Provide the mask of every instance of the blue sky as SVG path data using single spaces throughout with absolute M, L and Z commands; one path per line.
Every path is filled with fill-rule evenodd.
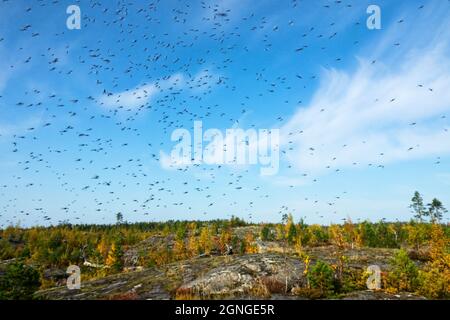
M 2 226 L 19 222 L 23 225 L 46 224 L 67 221 L 75 223 L 97 223 L 114 222 L 116 212 L 122 212 L 128 221 L 225 218 L 234 215 L 253 221 L 280 221 L 282 213 L 292 213 L 296 219 L 304 217 L 307 222 L 329 224 L 349 217 L 353 220 L 410 220 L 408 205 L 414 191 L 419 189 L 427 202 L 435 197 L 450 205 L 450 56 L 449 52 L 450 6 L 449 1 L 234 1 L 60 1 L 2 1 L 0 6 L 0 222 Z M 207 165 L 176 167 L 166 164 L 160 152 L 169 154 L 175 143 L 169 139 L 174 128 L 191 129 L 195 120 L 202 121 L 205 128 L 280 129 L 280 170 L 275 176 L 261 176 L 258 166 Z M 81 8 L 82 25 L 80 30 L 68 30 L 66 7 L 75 3 Z M 368 30 L 366 8 L 373 3 L 381 7 L 381 30 Z

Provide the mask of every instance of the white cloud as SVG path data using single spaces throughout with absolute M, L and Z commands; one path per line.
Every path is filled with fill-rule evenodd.
M 100 104 L 108 108 L 113 108 L 136 109 L 148 103 L 153 97 L 159 93 L 169 89 L 170 88 L 176 88 L 180 89 L 184 85 L 183 80 L 184 78 L 182 74 L 175 74 L 168 77 L 150 84 L 146 84 L 135 87 L 131 90 L 115 93 L 103 94 L 98 100 Z
M 210 90 L 214 87 L 218 85 L 224 84 L 227 80 L 227 78 L 218 73 L 215 72 L 209 69 L 203 69 L 193 75 L 188 74 L 188 77 L 185 77 L 185 86 L 194 93 L 198 94 L 203 93 Z
M 160 151 L 160 157 L 159 162 L 162 168 L 166 170 L 173 170 L 176 168 L 176 164 L 173 160 L 171 156 L 162 151 Z
M 167 152 L 161 151 L 160 152 L 160 157 L 159 162 L 162 169 L 168 170 L 185 169 L 193 165 L 193 163 L 188 163 L 184 162 L 182 158 L 175 157 L 170 154 L 165 153 Z
M 120 107 L 133 109 L 146 104 L 158 91 L 156 87 L 153 84 L 137 87 L 130 91 L 126 91 L 118 93 L 106 95 L 103 95 L 99 100 L 101 104 L 109 108 L 120 108 Z
M 282 141 L 285 147 L 289 145 L 293 150 L 287 153 L 288 160 L 302 171 L 322 172 L 329 166 L 336 168 L 350 167 L 355 163 L 360 165 L 375 164 L 382 164 L 446 153 L 450 153 L 450 133 L 445 129 L 449 122 L 440 117 L 450 111 L 450 58 L 447 46 L 442 43 L 420 51 L 411 50 L 405 53 L 406 60 L 397 60 L 393 66 L 383 65 L 379 62 L 372 64 L 360 58 L 357 70 L 353 73 L 336 70 L 324 70 L 321 84 L 307 108 L 300 108 L 282 129 Z
M 157 94 L 170 90 L 175 90 L 188 89 L 194 92 L 200 92 L 209 90 L 215 85 L 224 82 L 225 78 L 207 69 L 205 69 L 192 76 L 188 77 L 180 73 L 177 73 L 154 82 L 153 83 L 140 85 L 130 90 L 114 93 L 105 93 L 98 98 L 99 103 L 106 108 L 123 109 L 138 109 L 150 102 Z
M 0 137 L 10 137 L 14 135 L 22 135 L 27 133 L 32 132 L 39 127 L 42 123 L 42 115 L 35 115 L 23 120 L 16 123 L 0 123 Z M 33 130 L 29 129 L 33 128 Z

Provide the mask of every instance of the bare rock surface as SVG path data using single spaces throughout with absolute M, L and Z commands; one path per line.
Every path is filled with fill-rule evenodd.
M 265 281 L 269 280 L 277 283 L 286 284 L 289 290 L 293 285 L 303 281 L 304 264 L 297 259 L 289 257 L 285 258 L 278 254 L 255 254 L 253 255 L 239 256 L 230 260 L 225 265 L 214 268 L 200 277 L 181 286 L 181 289 L 188 289 L 201 296 L 213 296 L 218 295 L 222 296 L 233 295 L 237 295 L 251 293 L 253 289 L 259 285 L 261 281 Z
M 278 252 L 272 244 L 270 249 L 263 253 L 240 255 L 198 257 L 173 263 L 160 267 L 155 267 L 126 272 L 97 279 L 82 281 L 81 290 L 69 290 L 64 285 L 57 287 L 37 292 L 37 297 L 44 299 L 174 299 L 178 298 L 185 299 L 258 299 L 304 299 L 306 298 L 292 293 L 293 288 L 303 287 L 306 282 L 304 274 L 305 266 L 302 260 L 292 252 L 284 254 Z M 352 249 L 346 250 L 345 254 L 348 258 L 348 268 L 355 270 L 365 270 L 369 265 L 378 264 L 382 270 L 387 270 L 389 260 L 393 255 L 395 251 L 391 249 L 375 249 Z M 422 299 L 408 293 L 397 295 L 391 295 L 383 292 L 367 291 L 356 291 L 337 298 L 342 299 L 370 300 L 401 299 Z M 320 259 L 331 264 L 335 263 L 335 248 L 330 246 L 310 248 L 305 251 L 311 258 L 313 264 Z
M 174 297 L 177 289 L 187 290 L 200 296 L 234 296 L 250 292 L 258 285 L 260 280 L 269 278 L 279 282 L 286 283 L 291 286 L 301 280 L 303 276 L 303 264 L 299 259 L 288 257 L 286 258 L 278 254 L 255 254 L 242 256 L 222 256 L 198 258 L 170 264 L 161 268 L 152 268 L 109 276 L 99 279 L 82 282 L 82 287 L 78 290 L 70 290 L 63 286 L 38 292 L 38 296 L 49 299 L 107 299 L 115 295 L 133 293 L 137 299 L 168 299 Z

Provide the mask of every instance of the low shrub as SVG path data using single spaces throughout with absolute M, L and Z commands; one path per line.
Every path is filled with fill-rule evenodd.
M 310 270 L 307 275 L 308 280 L 311 288 L 320 290 L 323 296 L 327 296 L 333 291 L 334 287 L 334 272 L 331 266 L 325 262 L 319 260 Z
M 388 291 L 396 292 L 400 292 L 404 291 L 409 292 L 413 292 L 417 289 L 418 285 L 418 269 L 415 263 L 408 257 L 408 253 L 401 248 L 391 260 L 390 263 L 391 269 L 387 276 Z

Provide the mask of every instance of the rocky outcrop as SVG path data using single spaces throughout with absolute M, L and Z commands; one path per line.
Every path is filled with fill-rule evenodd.
M 282 286 L 284 293 L 286 285 L 288 290 L 294 285 L 303 281 L 303 263 L 298 259 L 277 254 L 256 254 L 240 256 L 222 256 L 199 258 L 188 260 L 178 263 L 173 263 L 162 268 L 151 268 L 140 271 L 128 272 L 89 281 L 82 281 L 80 290 L 70 290 L 63 286 L 38 292 L 38 297 L 50 299 L 107 299 L 113 296 L 116 297 L 120 294 L 127 295 L 131 293 L 138 299 L 164 299 L 175 298 L 178 292 L 183 291 L 199 297 L 237 297 L 242 294 L 251 295 L 263 283 L 275 286 Z
M 255 254 L 199 257 L 170 264 L 161 267 L 142 269 L 138 266 L 129 268 L 128 272 L 105 277 L 99 279 L 84 281 L 82 276 L 81 290 L 70 290 L 63 286 L 37 292 L 37 297 L 45 299 L 195 299 L 227 298 L 240 299 L 290 299 L 321 298 L 310 294 L 305 295 L 300 288 L 305 288 L 306 280 L 304 274 L 305 267 L 303 261 L 295 255 L 271 252 Z M 370 265 L 376 264 L 380 266 L 383 271 L 387 269 L 389 260 L 395 251 L 388 249 L 352 249 L 346 250 L 345 254 L 348 259 L 348 269 L 360 272 Z M 372 299 L 419 299 L 422 297 L 407 294 L 393 295 L 381 292 L 371 291 L 357 291 L 339 297 L 345 299 L 367 300 Z M 311 248 L 304 252 L 311 257 L 311 264 L 320 259 L 331 264 L 335 263 L 335 248 L 330 246 Z
M 194 295 L 210 297 L 213 296 L 238 296 L 244 294 L 250 294 L 262 283 L 270 283 L 285 287 L 286 292 L 295 285 L 304 281 L 303 277 L 304 265 L 297 259 L 287 257 L 286 260 L 283 256 L 276 254 L 255 254 L 253 255 L 239 256 L 220 267 L 214 268 L 198 278 L 182 285 L 179 290 L 185 291 L 189 291 Z

